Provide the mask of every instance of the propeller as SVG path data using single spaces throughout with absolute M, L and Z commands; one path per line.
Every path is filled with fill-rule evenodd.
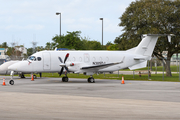
M 64 69 L 65 68 L 67 72 L 69 72 L 67 67 L 66 66 L 65 61 L 66 63 L 67 58 L 69 57 L 69 53 L 67 53 L 65 57 L 64 62 L 62 61 L 61 57 L 58 57 L 61 63 L 60 64 L 61 68 L 62 67 L 59 74 L 61 76 L 62 73 Z

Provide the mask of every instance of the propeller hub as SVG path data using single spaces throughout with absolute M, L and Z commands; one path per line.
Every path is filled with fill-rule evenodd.
M 64 63 L 60 63 L 60 65 L 58 66 L 64 67 L 67 65 Z

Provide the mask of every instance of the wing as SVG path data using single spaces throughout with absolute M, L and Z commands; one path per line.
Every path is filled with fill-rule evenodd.
M 97 70 L 106 68 L 114 65 L 123 63 L 125 56 L 122 61 L 118 62 L 110 63 L 98 65 L 89 66 L 83 67 L 82 66 L 81 70 L 91 70 L 89 69 Z

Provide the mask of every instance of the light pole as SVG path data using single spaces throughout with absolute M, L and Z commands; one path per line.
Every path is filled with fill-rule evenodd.
M 58 13 L 57 11 L 56 15 L 60 15 L 60 38 L 61 36 L 61 13 Z
M 100 18 L 101 21 L 102 19 L 102 50 L 103 48 L 103 18 Z

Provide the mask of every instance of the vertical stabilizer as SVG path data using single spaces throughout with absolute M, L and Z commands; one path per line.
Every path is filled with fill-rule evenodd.
M 151 56 L 155 46 L 158 38 L 160 36 L 158 35 L 144 35 L 144 37 L 137 47 L 135 51 L 135 55 L 136 54 L 147 56 Z

